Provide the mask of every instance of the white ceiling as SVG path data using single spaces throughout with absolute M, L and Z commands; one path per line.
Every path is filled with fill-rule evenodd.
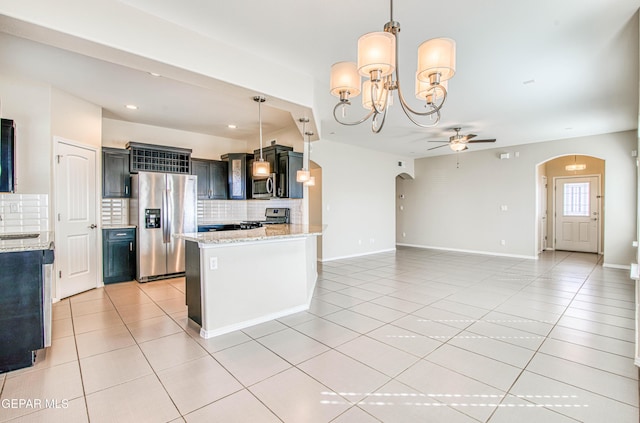
M 507 0 L 450 0 L 436 3 L 419 0 L 395 0 L 394 19 L 402 24 L 399 40 L 401 80 L 408 90 L 405 94 L 415 109 L 421 107 L 413 95 L 413 75 L 415 71 L 417 46 L 426 39 L 445 36 L 457 40 L 457 72 L 449 85 L 450 92 L 439 126 L 432 129 L 421 129 L 408 122 L 396 101 L 380 134 L 372 134 L 367 123 L 354 127 L 339 126 L 331 116 L 336 99 L 328 94 L 329 67 L 336 61 L 355 60 L 357 38 L 364 33 L 380 30 L 389 19 L 389 1 L 373 0 L 366 2 L 280 0 L 276 3 L 253 0 L 214 2 L 207 0 L 120 0 L 126 4 L 214 39 L 313 76 L 318 86 L 315 116 L 324 138 L 414 157 L 452 153 L 447 147 L 428 152 L 429 140 L 443 140 L 453 133 L 449 129 L 460 125 L 463 133 L 475 133 L 480 138 L 498 138 L 495 144 L 473 144 L 472 149 L 491 148 L 635 129 L 638 122 L 638 0 L 538 0 L 534 2 Z M 174 67 L 170 77 L 154 78 L 132 67 L 104 61 L 5 34 L 1 40 L 0 66 L 42 80 L 103 107 L 108 117 L 240 139 L 257 136 L 257 106 L 251 99 L 253 91 L 208 79 L 181 78 Z M 267 133 L 296 123 L 293 117 L 312 113 L 304 108 L 281 101 L 267 102 L 262 111 Z M 14 23 L 0 26 L 1 31 L 22 35 Z M 132 102 L 146 105 L 135 112 L 126 111 L 122 105 Z M 365 115 L 357 98 L 352 108 L 355 115 Z M 227 123 L 239 124 L 238 131 L 229 131 Z

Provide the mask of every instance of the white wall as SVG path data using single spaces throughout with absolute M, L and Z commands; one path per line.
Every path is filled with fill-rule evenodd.
M 605 160 L 605 189 L 604 208 L 605 212 L 604 259 L 606 266 L 628 266 L 634 259 L 635 252 L 632 245 L 636 232 L 636 164 L 631 152 L 637 148 L 637 135 L 635 131 L 617 133 L 463 153 L 459 155 L 460 165 L 457 169 L 455 154 L 415 160 L 415 180 L 399 180 L 400 194 L 404 194 L 404 211 L 397 216 L 407 236 L 397 240 L 403 244 L 496 254 L 530 257 L 535 257 L 536 217 L 536 166 L 554 157 L 570 154 L 590 155 Z M 501 152 L 510 152 L 511 159 L 501 161 L 498 157 Z M 508 211 L 501 211 L 501 205 L 507 205 Z M 501 246 L 500 240 L 505 240 L 507 245 Z
M 97 148 L 101 148 L 102 132 L 102 109 L 98 106 L 80 99 L 60 90 L 52 88 L 51 105 L 51 135 L 60 137 Z
M 322 257 L 324 261 L 395 249 L 395 176 L 403 172 L 413 174 L 413 160 L 407 158 L 326 140 L 322 140 L 312 143 L 313 149 L 311 159 L 322 168 L 322 223 L 328 226 L 322 238 Z M 398 160 L 405 161 L 407 168 L 398 168 Z
M 2 104 L 2 118 L 13 119 L 16 124 L 16 194 L 50 194 L 51 166 L 51 93 L 49 85 L 0 72 L 0 100 Z

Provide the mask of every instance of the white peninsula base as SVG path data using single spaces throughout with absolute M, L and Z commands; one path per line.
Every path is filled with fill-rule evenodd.
M 215 237 L 196 239 L 182 236 L 186 241 L 186 293 L 189 319 L 201 326 L 200 335 L 205 338 L 210 338 L 308 309 L 313 293 L 317 277 L 316 235 L 321 233 L 306 232 L 292 236 L 266 236 L 259 239 L 226 240 L 215 242 Z

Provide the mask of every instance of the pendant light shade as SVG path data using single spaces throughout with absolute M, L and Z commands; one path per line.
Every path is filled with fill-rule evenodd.
M 253 176 L 258 178 L 263 177 L 268 177 L 270 173 L 270 163 L 261 158 L 254 160 L 253 165 L 252 172 Z
M 305 186 L 315 186 L 315 177 L 313 176 L 311 176 L 309 180 L 304 183 Z
M 301 183 L 306 182 L 310 179 L 310 171 L 305 169 L 301 169 L 297 171 L 296 176 L 296 181 Z
M 586 164 L 582 163 L 577 163 L 577 157 L 578 156 L 574 155 L 574 163 L 565 166 L 565 170 L 568 171 L 576 171 L 585 170 L 586 168 Z
M 366 77 L 370 77 L 372 72 L 380 72 L 380 78 L 389 75 L 395 70 L 395 36 L 388 32 L 371 32 L 360 37 L 358 41 L 358 70 L 361 75 Z
M 347 93 L 351 97 L 357 97 L 360 93 L 361 78 L 358 72 L 356 62 L 339 62 L 332 65 L 331 69 L 330 84 L 330 93 L 336 97 L 340 97 L 342 93 Z
M 425 41 L 418 47 L 418 67 L 417 78 L 422 81 L 430 81 L 432 75 L 439 74 L 439 82 L 445 81 L 454 76 L 456 68 L 456 45 L 455 41 L 449 38 L 436 38 Z
M 252 173 L 253 177 L 258 178 L 264 178 L 270 176 L 270 163 L 264 160 L 262 153 L 262 138 L 263 140 L 262 131 L 261 104 L 266 101 L 265 97 L 260 96 L 256 96 L 252 99 L 258 103 L 259 119 L 259 127 L 260 149 L 260 157 L 254 160 L 252 168 Z

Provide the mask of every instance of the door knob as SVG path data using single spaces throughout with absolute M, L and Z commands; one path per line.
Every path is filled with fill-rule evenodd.
M 98 225 L 92 224 L 88 227 L 91 229 L 94 229 L 98 227 L 96 226 Z

